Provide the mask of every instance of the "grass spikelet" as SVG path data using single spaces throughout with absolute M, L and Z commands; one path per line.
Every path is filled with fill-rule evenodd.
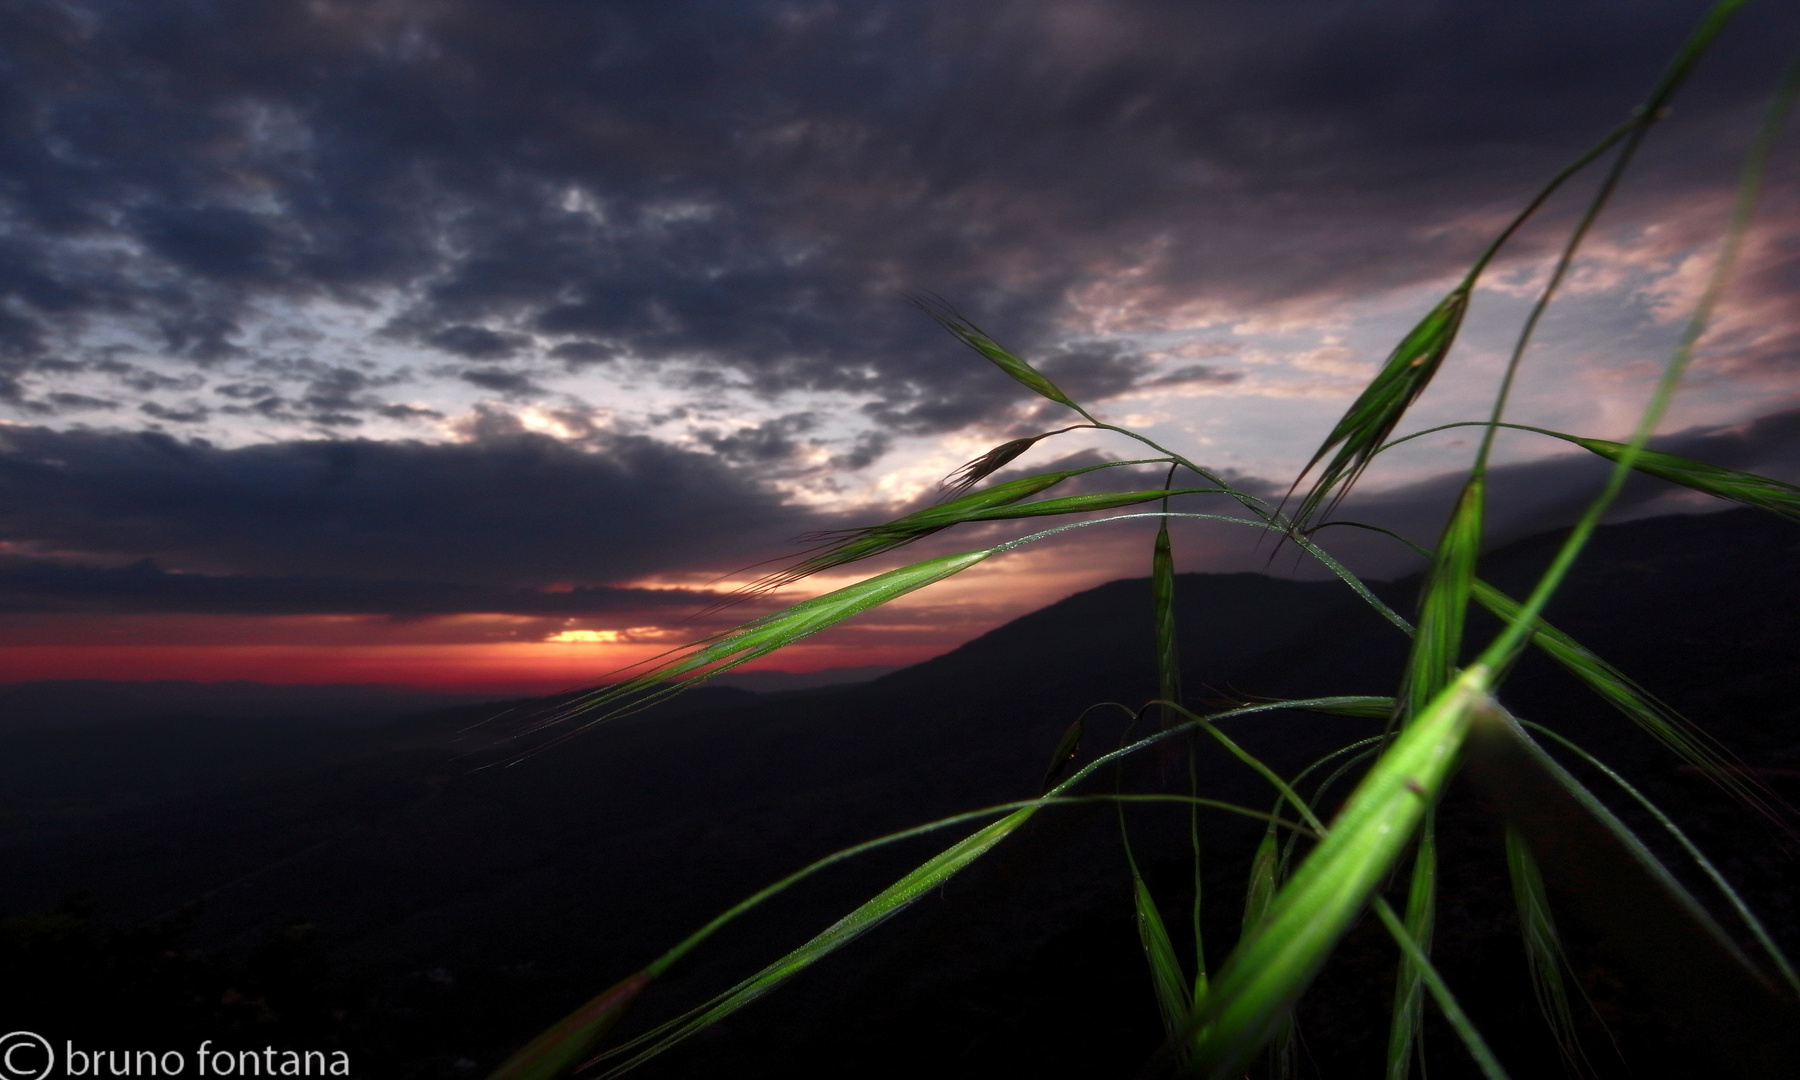
M 1417 711 L 1449 682 L 1459 664 L 1462 638 L 1481 538 L 1485 483 L 1479 475 L 1469 479 L 1447 524 L 1426 583 L 1420 606 L 1420 620 L 1408 661 L 1406 695 L 1409 714 Z
M 1590 1070 L 1580 1046 L 1563 978 L 1566 961 L 1540 872 L 1527 844 L 1517 831 L 1509 828 L 1505 833 L 1506 856 L 1527 964 L 1537 1004 L 1559 1047 L 1566 1067 L 1572 1074 L 1581 1075 Z
M 1643 448 L 1638 450 L 1632 465 L 1639 471 L 1714 496 L 1771 512 L 1791 520 L 1800 521 L 1800 487 L 1755 474 L 1706 464 L 1675 455 Z M 1623 457 L 1627 448 L 1626 444 L 1605 440 L 1559 435 L 1563 438 L 1615 463 Z
M 911 297 L 912 303 L 964 343 L 998 367 L 1015 381 L 1043 397 L 1068 407 L 1090 421 L 1094 418 L 1049 379 L 1025 361 L 999 344 L 984 331 L 938 297 L 921 294 Z
M 947 493 L 946 497 L 953 498 L 964 494 L 977 484 L 1024 454 L 1039 441 L 1075 428 L 1066 428 L 1056 431 L 1012 440 L 995 447 L 963 465 L 944 478 L 940 485 Z
M 1465 281 L 1438 303 L 1393 350 L 1374 379 L 1357 398 L 1301 472 L 1302 479 L 1327 455 L 1337 450 L 1302 501 L 1293 519 L 1297 529 L 1308 530 L 1328 499 L 1334 502 L 1347 492 L 1419 394 L 1425 390 L 1454 343 L 1469 301 L 1470 283 Z

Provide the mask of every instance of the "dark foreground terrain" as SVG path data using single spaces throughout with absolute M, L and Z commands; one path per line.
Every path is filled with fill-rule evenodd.
M 856 686 L 767 694 L 708 687 L 506 767 L 493 705 L 463 706 L 381 722 L 186 714 L 0 725 L 0 952 L 0 1023 L 94 1046 L 278 1045 L 349 1050 L 361 1077 L 480 1077 L 513 1047 L 741 897 L 820 855 L 891 830 L 1035 793 L 1053 746 L 1084 704 L 1153 697 L 1146 581 L 1116 581 L 1017 620 L 941 658 Z M 1160 1038 L 1110 808 L 1049 811 L 915 909 L 643 1071 L 645 1077 L 1137 1076 Z M 1738 511 L 1637 522 L 1604 530 L 1550 617 L 1716 734 L 1780 794 L 1800 796 L 1800 526 Z M 1339 585 L 1240 575 L 1183 575 L 1177 590 L 1191 702 L 1392 691 L 1405 640 Z M 1791 950 L 1800 943 L 1793 840 L 1727 800 L 1561 674 L 1532 660 L 1504 696 L 1514 711 L 1561 729 L 1631 776 L 1689 827 Z M 1516 937 L 1496 824 L 1460 786 L 1446 800 L 1438 960 L 1518 1076 L 1560 1075 L 1555 1048 L 1541 1032 Z M 644 996 L 626 1030 L 657 1023 L 774 958 L 947 842 L 953 834 L 875 854 L 800 887 L 720 935 Z M 1710 1075 L 1704 1044 L 1636 986 L 1623 959 L 1572 923 L 1573 965 L 1594 1007 L 1579 1009 L 1593 1069 L 1603 1075 Z M 1378 926 L 1358 926 L 1301 1013 L 1304 1075 L 1379 1076 L 1394 957 Z M 1280 713 L 1230 724 L 1245 745 L 1288 772 L 1379 724 L 1318 714 Z M 1216 963 L 1232 942 L 1253 827 L 1219 815 L 1206 820 L 1207 949 Z M 1190 885 L 1183 814 L 1134 810 L 1134 841 L 1179 937 Z M 1268 806 L 1268 789 L 1209 746 L 1201 773 L 1209 795 Z M 1489 555 L 1483 576 L 1521 594 L 1552 541 L 1539 537 Z M 1427 1037 L 1433 1077 L 1471 1074 L 1452 1037 L 1434 1017 Z M 1185 763 L 1165 753 L 1139 764 L 1128 782 L 1150 788 L 1184 775 Z M 1096 713 L 1082 755 L 1117 744 L 1123 714 Z M 1411 584 L 1383 590 L 1400 605 Z

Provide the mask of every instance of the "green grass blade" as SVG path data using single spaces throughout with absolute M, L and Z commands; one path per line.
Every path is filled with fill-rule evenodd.
M 1215 976 L 1207 1002 L 1196 1019 L 1193 1070 L 1215 1080 L 1235 1076 L 1277 1028 L 1402 851 L 1446 777 L 1474 713 L 1489 708 L 1487 669 L 1474 664 L 1399 732 L 1352 793 L 1330 829 L 1279 890 L 1262 922 L 1238 944 Z
M 1365 698 L 1350 700 L 1329 706 L 1314 707 L 1308 710 L 1334 715 L 1381 720 L 1391 717 L 1396 707 L 1396 699 L 1389 697 L 1370 696 Z
M 1406 1080 L 1411 1074 L 1416 1053 L 1421 1049 L 1424 975 L 1420 965 L 1411 954 L 1403 950 L 1396 978 L 1395 999 L 1392 1011 L 1386 1073 L 1388 1080 Z M 1429 955 L 1434 926 L 1437 870 L 1435 832 L 1428 818 L 1421 832 L 1415 856 L 1404 925 L 1409 939 L 1421 955 Z
M 1647 474 L 1712 496 L 1768 511 L 1791 520 L 1800 520 L 1800 487 L 1748 472 L 1711 465 L 1665 452 L 1641 448 L 1631 462 L 1631 467 Z M 1475 426 L 1528 431 L 1574 444 L 1616 464 L 1625 458 L 1628 444 L 1579 436 L 1551 429 L 1526 424 L 1464 421 L 1428 428 L 1389 442 L 1379 452 L 1423 436 L 1455 428 Z
M 734 594 L 738 597 L 763 593 L 800 581 L 808 576 L 883 554 L 954 526 L 968 523 L 1100 511 L 1164 498 L 1172 494 L 1217 492 L 1216 488 L 1114 492 L 1022 503 L 1024 499 L 1075 476 L 1102 469 L 1156 462 L 1152 460 L 1111 461 L 1099 465 L 1023 477 L 951 499 L 878 525 L 808 535 L 800 539 L 825 541 L 814 553 L 788 566 L 755 579 Z
M 1153 983 L 1166 1034 L 1172 1043 L 1178 1040 L 1185 1027 L 1192 1005 L 1186 980 L 1155 902 L 1141 876 L 1134 866 L 1132 873 L 1136 921 L 1140 940 L 1151 969 Z
M 1219 493 L 1219 488 L 1183 488 L 1179 489 L 1150 489 L 1092 494 L 1034 501 L 972 513 L 961 520 L 968 521 L 990 521 L 1100 511 L 1159 500 L 1170 496 L 1195 493 Z
M 1548 885 L 1602 935 L 1602 946 L 1646 982 L 1709 1042 L 1711 1053 L 1728 1069 L 1753 1077 L 1781 1075 L 1800 1054 L 1800 1010 L 1756 970 L 1701 906 L 1605 806 L 1539 748 L 1512 718 L 1494 709 L 1478 716 L 1469 739 L 1466 770 L 1510 824 L 1526 839 Z
M 1508 828 L 1505 833 L 1506 856 L 1528 969 L 1538 1007 L 1559 1047 L 1570 1073 L 1581 1075 L 1591 1070 L 1579 1041 L 1563 978 L 1566 961 L 1540 872 L 1527 844 L 1515 829 Z
M 892 570 L 794 605 L 686 647 L 685 653 L 636 677 L 577 698 L 535 725 L 533 730 L 583 715 L 601 712 L 590 724 L 640 709 L 682 689 L 826 629 L 854 615 L 959 573 L 1003 550 L 996 547 L 935 557 Z

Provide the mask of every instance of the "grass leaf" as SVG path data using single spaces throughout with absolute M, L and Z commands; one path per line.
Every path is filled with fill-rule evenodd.
M 592 723 L 637 710 L 714 675 L 760 657 L 834 625 L 854 615 L 965 570 L 998 552 L 999 548 L 987 548 L 932 558 L 892 570 L 822 595 L 687 646 L 684 654 L 636 677 L 577 698 L 532 725 L 535 730 L 582 715 L 605 711 Z
M 1141 947 L 1147 960 L 1155 995 L 1169 1045 L 1180 1055 L 1182 1035 L 1185 1031 L 1192 1007 L 1185 975 L 1176 956 L 1158 907 L 1143 879 L 1126 837 L 1125 846 L 1133 892 L 1135 921 Z M 1124 807 L 1120 804 L 1121 834 L 1125 830 Z

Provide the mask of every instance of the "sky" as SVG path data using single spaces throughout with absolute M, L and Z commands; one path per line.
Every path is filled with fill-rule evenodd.
M 929 0 L 840 2 L 511 0 L 164 0 L 158 3 L 0 1 L 0 681 L 75 678 L 378 682 L 496 692 L 559 689 L 903 559 L 869 562 L 721 611 L 711 603 L 821 531 L 869 524 L 930 504 L 944 475 L 996 444 L 1074 421 L 948 336 L 907 297 L 936 295 L 1043 370 L 1104 420 L 1134 427 L 1258 493 L 1278 499 L 1384 356 L 1546 178 L 1631 113 L 1706 5 L 1682 0 Z M 1800 36 L 1800 10 L 1765 0 L 1736 19 L 1647 142 L 1527 353 L 1510 418 L 1603 439 L 1625 437 L 1707 280 L 1753 130 Z M 1785 133 L 1741 262 L 1657 445 L 1711 462 L 1800 481 L 1800 157 Z M 1097 526 L 1017 551 L 762 663 L 793 671 L 913 663 L 1081 588 L 1147 572 L 1149 536 L 1143 521 Z M 1461 342 L 1402 430 L 1484 416 L 1514 334 L 1599 174 L 1583 174 L 1507 247 L 1480 282 Z M 1597 459 L 1539 435 L 1500 439 L 1492 544 L 1566 522 L 1604 476 Z M 1385 454 L 1341 512 L 1430 541 L 1475 442 L 1451 431 Z M 1242 527 L 1184 522 L 1175 531 L 1182 570 L 1310 573 Z M 1039 443 L 1004 476 L 1141 456 L 1119 436 L 1079 431 Z M 1339 529 L 1320 538 L 1365 574 L 1390 577 L 1413 568 L 1392 542 Z M 1708 509 L 1704 500 L 1646 484 L 1627 491 L 1625 515 Z M 995 526 L 934 536 L 904 558 L 982 546 L 1026 529 Z M 1159 485 L 1160 473 L 1106 470 L 1049 493 Z

